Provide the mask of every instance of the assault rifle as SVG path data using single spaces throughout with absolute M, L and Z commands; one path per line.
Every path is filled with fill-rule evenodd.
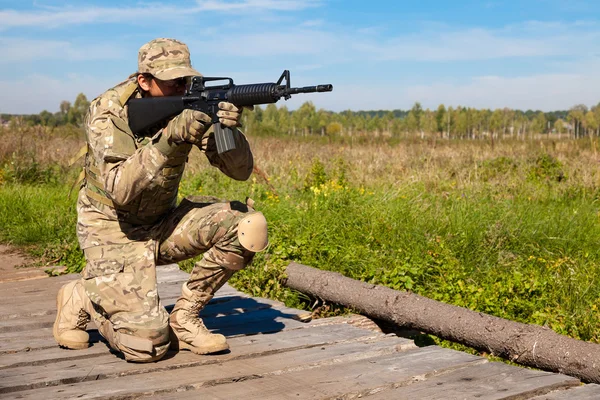
M 319 92 L 330 92 L 334 87 L 330 84 L 294 88 L 290 88 L 290 73 L 286 69 L 276 83 L 263 83 L 240 85 L 234 85 L 233 79 L 224 77 L 211 77 L 193 76 L 183 96 L 172 96 L 132 99 L 128 102 L 129 108 L 129 125 L 133 133 L 140 133 L 157 124 L 180 113 L 185 109 L 191 109 L 200 111 L 210 116 L 212 120 L 217 150 L 219 154 L 235 149 L 233 130 L 221 124 L 217 115 L 219 101 L 226 101 L 234 104 L 239 107 L 275 103 L 282 98 L 289 99 L 293 94 Z M 206 87 L 206 83 L 212 81 L 229 81 L 225 84 Z

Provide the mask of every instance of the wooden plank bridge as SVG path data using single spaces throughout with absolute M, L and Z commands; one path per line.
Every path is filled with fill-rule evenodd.
M 165 399 L 341 399 L 365 398 L 372 399 L 500 399 L 569 400 L 600 399 L 600 385 L 583 385 L 574 377 L 517 367 L 437 346 L 417 347 L 411 340 L 382 332 L 368 319 L 357 315 L 309 320 L 305 311 L 287 308 L 283 304 L 262 298 L 250 297 L 228 286 L 222 288 L 201 314 L 208 328 L 228 336 L 231 350 L 223 354 L 201 356 L 188 352 L 171 352 L 159 362 L 144 364 L 128 363 L 110 353 L 92 324 L 88 327 L 94 345 L 84 351 L 59 349 L 51 335 L 56 311 L 55 296 L 61 285 L 78 276 L 72 275 L 48 278 L 33 274 L 26 279 L 0 282 L 0 399 L 134 399 L 150 397 Z M 173 265 L 158 268 L 159 292 L 164 305 L 171 308 L 179 295 L 182 283 L 188 276 Z

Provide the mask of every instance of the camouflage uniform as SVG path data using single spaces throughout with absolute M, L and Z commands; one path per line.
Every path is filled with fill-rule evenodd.
M 86 120 L 87 152 L 85 164 L 85 180 L 79 192 L 77 207 L 78 216 L 77 234 L 87 262 L 81 282 L 92 306 L 85 309 L 95 321 L 112 348 L 122 353 L 128 361 L 151 361 L 161 358 L 169 348 L 169 315 L 161 304 L 157 290 L 156 265 L 177 262 L 203 254 L 203 258 L 195 264 L 186 288 L 208 300 L 236 271 L 245 267 L 256 253 L 267 246 L 265 221 L 263 237 L 259 238 L 259 244 L 251 251 L 240 243 L 240 222 L 249 217 L 265 219 L 245 203 L 204 201 L 199 198 L 188 198 L 176 205 L 178 188 L 192 144 L 182 142 L 168 157 L 155 146 L 163 129 L 157 129 L 141 137 L 134 135 L 128 127 L 127 99 L 143 96 L 134 75 L 92 101 Z M 164 80 L 200 74 L 191 68 L 187 46 L 171 39 L 157 39 L 143 46 L 139 55 L 139 73 L 150 72 L 157 78 Z M 211 146 L 199 146 L 211 164 L 233 179 L 246 180 L 253 169 L 252 154 L 243 133 L 236 136 L 236 149 L 219 156 Z

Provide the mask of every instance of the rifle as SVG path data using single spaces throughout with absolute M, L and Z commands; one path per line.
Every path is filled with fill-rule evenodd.
M 329 92 L 333 90 L 333 85 L 327 84 L 295 88 L 290 88 L 290 71 L 285 69 L 277 83 L 263 83 L 240 85 L 234 85 L 233 79 L 225 77 L 211 77 L 193 76 L 183 96 L 172 96 L 131 99 L 128 103 L 129 125 L 133 133 L 138 134 L 159 123 L 180 113 L 185 109 L 191 109 L 200 111 L 210 116 L 212 120 L 217 150 L 220 154 L 235 148 L 233 129 L 222 125 L 217 116 L 219 102 L 226 101 L 234 104 L 239 107 L 275 103 L 283 97 L 288 100 L 293 94 L 319 92 Z M 212 81 L 229 81 L 225 84 L 207 87 L 205 83 Z

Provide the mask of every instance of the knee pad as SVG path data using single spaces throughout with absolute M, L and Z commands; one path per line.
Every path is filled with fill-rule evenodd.
M 268 246 L 268 239 L 267 222 L 265 216 L 260 212 L 252 212 L 243 217 L 238 224 L 238 239 L 241 245 L 247 250 L 254 253 L 262 251 Z

